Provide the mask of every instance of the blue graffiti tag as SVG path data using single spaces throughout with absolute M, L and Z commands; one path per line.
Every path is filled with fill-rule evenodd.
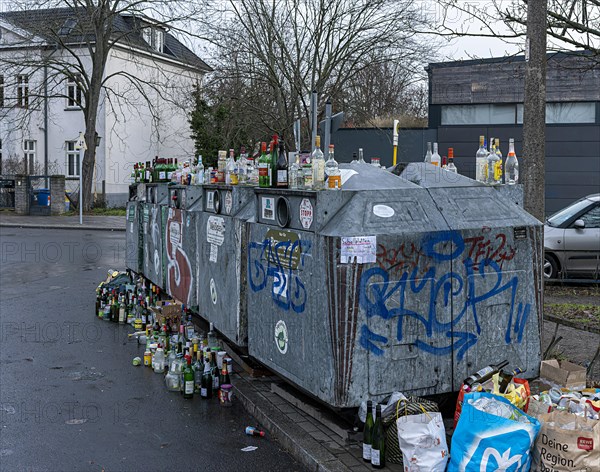
M 510 305 L 504 338 L 505 344 L 511 344 L 515 335 L 517 343 L 521 343 L 531 308 L 531 304 L 517 303 L 518 276 L 513 273 L 505 273 L 497 262 L 486 258 L 475 265 L 470 257 L 462 259 L 466 244 L 458 231 L 446 231 L 427 235 L 422 241 L 421 250 L 432 265 L 424 268 L 415 267 L 402 272 L 398 280 L 390 280 L 388 271 L 380 267 L 373 267 L 365 271 L 362 275 L 359 287 L 359 303 L 367 318 L 378 317 L 384 320 L 397 319 L 396 339 L 401 342 L 404 338 L 404 319 L 409 318 L 416 320 L 422 328 L 422 336 L 413 341 L 416 348 L 434 355 L 450 355 L 454 352 L 459 361 L 463 359 L 466 352 L 476 344 L 482 332 L 478 312 L 486 301 L 504 294 L 508 295 Z M 363 325 L 360 331 L 360 346 L 378 356 L 382 355 L 389 340 Z M 419 294 L 425 308 L 418 311 L 407 308 L 407 302 L 414 298 Z M 464 317 L 470 317 L 473 323 L 473 331 L 457 329 Z M 450 312 L 454 315 L 448 320 L 441 319 L 437 314 Z M 438 346 L 440 339 L 448 338 L 448 342 Z M 430 341 L 435 335 L 437 339 L 435 345 Z
M 266 288 L 270 279 L 272 284 L 272 298 L 277 306 L 285 310 L 291 310 L 297 313 L 302 313 L 305 309 L 307 294 L 305 286 L 299 276 L 298 269 L 294 269 L 294 258 L 300 253 L 298 266 L 304 267 L 304 257 L 309 254 L 312 244 L 309 240 L 283 241 L 277 241 L 267 238 L 262 243 L 250 242 L 248 248 L 248 279 L 251 290 L 255 292 L 260 292 Z

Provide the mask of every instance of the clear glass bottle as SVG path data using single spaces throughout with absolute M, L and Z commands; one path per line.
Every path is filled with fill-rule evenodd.
M 427 142 L 427 150 L 425 155 L 424 162 L 431 164 L 432 152 L 431 142 Z
M 325 185 L 325 162 L 323 153 L 320 148 L 320 137 L 318 134 L 316 137 L 315 147 L 312 153 L 311 158 L 313 173 L 313 178 L 312 185 L 315 190 L 320 190 L 324 189 Z
M 333 190 L 341 190 L 341 175 L 338 164 L 334 157 L 334 145 L 330 143 L 329 148 L 329 154 L 328 159 L 326 163 L 325 169 L 325 173 L 327 177 L 327 184 L 328 189 Z
M 500 165 L 500 171 L 499 175 L 501 180 L 501 161 L 496 153 L 495 144 L 493 144 L 491 148 L 490 152 L 487 157 L 486 166 L 487 183 L 494 185 L 502 182 L 496 180 L 498 169 L 498 162 Z
M 519 175 L 519 166 L 517 157 L 514 148 L 514 140 L 512 137 L 509 141 L 509 150 L 507 158 L 505 162 L 505 183 L 509 185 L 513 185 L 518 183 Z
M 441 164 L 441 158 L 438 152 L 438 143 L 434 141 L 433 146 L 433 152 L 431 156 L 431 164 L 439 167 Z
M 217 175 L 216 177 L 217 183 L 224 183 L 225 179 L 225 173 L 227 161 L 227 153 L 223 150 L 218 150 L 217 171 Z
M 484 173 L 487 160 L 488 151 L 486 150 L 485 137 L 480 135 L 479 140 L 479 148 L 476 153 L 476 166 L 475 179 L 480 182 L 485 182 L 485 177 Z
M 294 161 L 291 165 L 289 169 L 289 177 L 290 189 L 294 189 L 297 190 L 303 186 L 303 178 L 302 181 L 302 185 L 300 185 L 299 178 L 302 174 L 301 173 L 301 169 L 299 161 L 299 154 L 297 153 Z
M 358 163 L 365 164 L 366 164 L 366 160 L 365 162 L 364 157 L 363 149 L 361 148 L 359 148 L 359 152 Z
M 448 151 L 448 162 L 446 168 L 446 170 L 450 172 L 457 173 L 457 168 L 454 163 L 454 159 L 453 148 L 449 148 Z
M 230 148 L 229 152 L 229 156 L 226 163 L 225 174 L 225 183 L 228 185 L 238 185 L 237 166 L 235 159 L 234 150 Z
M 258 186 L 259 182 L 259 177 L 257 167 L 256 169 L 254 158 L 248 156 L 247 161 L 248 165 L 247 167 L 248 181 L 248 185 L 254 186 Z
M 248 166 L 246 150 L 243 145 L 240 150 L 240 156 L 237 162 L 236 169 L 237 176 L 239 185 L 246 185 L 248 181 Z
M 302 164 L 302 174 L 303 182 L 302 189 L 311 190 L 313 189 L 313 176 L 314 176 L 312 163 L 309 156 L 304 164 Z
M 204 176 L 205 170 L 202 158 L 202 155 L 198 155 L 198 161 L 196 165 L 195 172 L 195 184 L 198 185 L 202 185 L 204 182 Z

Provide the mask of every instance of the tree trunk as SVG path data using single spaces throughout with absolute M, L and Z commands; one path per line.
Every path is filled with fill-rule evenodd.
M 545 129 L 546 85 L 546 37 L 547 15 L 547 0 L 528 1 L 527 10 L 527 24 L 526 69 L 524 99 L 523 133 L 522 180 L 524 184 L 524 206 L 527 211 L 541 221 L 545 221 Z

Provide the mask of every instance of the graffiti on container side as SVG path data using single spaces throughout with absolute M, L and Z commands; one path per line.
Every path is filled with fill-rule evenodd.
M 368 319 L 375 317 L 397 322 L 396 335 L 397 342 L 404 339 L 404 319 L 409 318 L 416 320 L 421 327 L 421 333 L 414 343 L 416 348 L 435 355 L 450 355 L 456 352 L 457 360 L 462 360 L 466 352 L 477 343 L 482 331 L 478 313 L 485 308 L 484 302 L 495 299 L 500 303 L 505 303 L 506 298 L 510 299 L 507 324 L 502 329 L 505 344 L 521 343 L 532 305 L 517 300 L 519 277 L 513 273 L 505 273 L 498 262 L 491 258 L 483 258 L 476 264 L 469 255 L 472 249 L 457 231 L 446 231 L 428 235 L 422 240 L 420 250 L 431 265 L 424 273 L 417 267 L 407 267 L 399 277 L 380 267 L 373 267 L 364 272 L 359 283 L 359 302 Z M 383 355 L 389 338 L 372 331 L 365 323 L 360 330 L 360 346 L 378 356 Z M 410 309 L 407 302 L 416 299 L 423 300 L 420 310 Z M 440 315 L 452 309 L 454 316 L 446 322 Z M 473 330 L 462 330 L 457 327 L 466 325 L 473 326 Z M 438 340 L 448 338 L 447 342 L 440 346 Z M 472 323 L 466 323 L 462 320 L 470 316 Z M 435 336 L 435 345 L 431 342 Z
M 511 261 L 515 256 L 516 250 L 513 246 L 507 245 L 505 233 L 499 233 L 492 237 L 488 237 L 483 234 L 476 236 L 464 239 L 465 245 L 465 261 L 468 257 L 472 261 L 476 268 L 480 262 L 484 260 L 491 260 L 497 263 L 502 267 L 504 261 Z
M 304 267 L 304 257 L 309 254 L 312 246 L 311 241 L 294 238 L 286 240 L 279 240 L 269 237 L 260 242 L 250 242 L 248 246 L 248 282 L 252 291 L 259 292 L 265 289 L 271 281 L 271 292 L 272 298 L 276 305 L 285 310 L 291 310 L 297 313 L 304 313 L 307 297 L 306 288 L 300 277 L 298 269 Z
M 382 244 L 378 244 L 376 256 L 378 264 L 381 268 L 397 274 L 419 267 L 419 262 L 427 258 L 421 250 L 414 242 L 401 243 L 398 247 L 388 248 Z M 428 267 L 426 266 L 420 270 L 426 271 Z

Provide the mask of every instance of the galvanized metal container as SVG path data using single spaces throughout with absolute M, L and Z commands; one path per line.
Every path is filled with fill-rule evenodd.
M 160 183 L 158 184 L 146 184 L 146 202 L 141 204 L 141 216 L 143 252 L 143 273 L 150 281 L 160 287 L 164 287 L 164 278 L 163 269 L 164 265 L 163 256 L 163 243 L 164 229 L 162 213 L 162 208 L 168 204 L 168 188 L 166 183 Z

